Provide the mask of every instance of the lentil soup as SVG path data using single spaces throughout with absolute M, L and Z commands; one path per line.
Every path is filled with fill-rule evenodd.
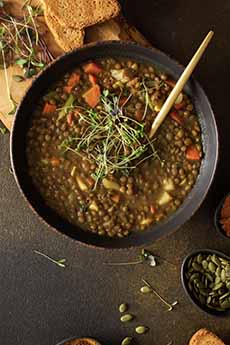
M 149 134 L 152 122 L 175 84 L 173 80 L 152 65 L 140 63 L 127 59 L 104 58 L 99 60 L 86 63 L 66 74 L 53 84 L 41 99 L 33 114 L 27 136 L 27 157 L 29 172 L 34 184 L 48 206 L 71 223 L 98 235 L 113 237 L 123 237 L 134 231 L 142 231 L 155 224 L 165 220 L 179 208 L 193 187 L 199 172 L 202 156 L 201 131 L 197 115 L 189 97 L 184 93 L 180 94 L 172 110 L 158 131 L 154 139 L 150 141 Z

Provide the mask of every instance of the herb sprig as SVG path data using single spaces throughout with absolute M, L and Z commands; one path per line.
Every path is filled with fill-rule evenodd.
M 153 141 L 150 141 L 145 132 L 145 125 L 135 120 L 130 114 L 126 114 L 124 110 L 124 106 L 120 105 L 120 96 L 112 94 L 107 90 L 104 90 L 101 97 L 101 105 L 100 109 L 90 109 L 82 107 L 77 107 L 78 114 L 81 122 L 85 123 L 85 129 L 80 136 L 73 137 L 69 137 L 61 143 L 60 148 L 63 152 L 71 151 L 78 155 L 84 154 L 90 161 L 94 161 L 97 166 L 96 170 L 92 176 L 95 180 L 95 187 L 99 180 L 108 175 L 119 171 L 128 175 L 130 171 L 134 169 L 145 160 L 151 157 L 158 158 L 158 155 L 153 145 Z M 74 109 L 71 106 L 71 111 Z
M 34 250 L 34 254 L 35 253 L 39 255 L 44 257 L 58 266 L 62 268 L 65 268 L 66 266 L 65 261 L 66 263 L 66 259 L 65 258 L 57 260 L 56 260 L 41 252 L 36 250 Z

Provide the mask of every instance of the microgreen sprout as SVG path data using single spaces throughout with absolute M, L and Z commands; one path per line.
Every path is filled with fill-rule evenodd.
M 168 311 L 172 311 L 175 305 L 176 306 L 178 303 L 178 301 L 174 301 L 173 303 L 169 303 L 154 289 L 150 283 L 143 279 L 142 278 L 143 283 L 149 288 L 152 290 L 152 291 L 162 302 L 163 303 L 167 306 L 168 310 Z
M 66 263 L 66 259 L 63 258 L 63 259 L 56 260 L 41 252 L 36 250 L 34 250 L 34 254 L 35 253 L 39 255 L 44 257 L 55 264 L 60 267 L 65 268 L 66 266 L 65 261 Z
M 61 143 L 60 148 L 63 151 L 70 151 L 75 152 L 78 156 L 82 153 L 86 154 L 87 159 L 96 163 L 97 167 L 92 176 L 95 180 L 95 188 L 99 180 L 108 175 L 117 172 L 121 172 L 127 175 L 140 164 L 150 157 L 155 158 L 159 158 L 157 153 L 153 145 L 153 141 L 150 140 L 145 133 L 145 125 L 137 121 L 132 117 L 125 113 L 123 106 L 120 106 L 120 96 L 112 94 L 108 90 L 104 90 L 101 97 L 101 105 L 99 109 L 90 109 L 83 107 L 75 106 L 77 110 L 80 121 L 86 123 L 87 127 L 80 136 L 69 137 Z M 59 114 L 60 120 L 66 113 L 65 105 Z M 71 107 L 71 111 L 74 111 L 74 106 Z

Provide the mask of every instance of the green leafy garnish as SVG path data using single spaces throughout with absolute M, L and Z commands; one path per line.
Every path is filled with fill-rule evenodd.
M 7 133 L 7 129 L 4 127 L 0 127 L 0 132 L 3 136 L 4 135 Z
M 70 94 L 65 103 L 63 107 L 63 109 L 62 107 L 59 113 L 58 120 L 58 121 L 62 119 L 62 118 L 66 116 L 70 109 L 73 108 L 73 105 L 76 98 L 73 94 Z
M 57 260 L 56 260 L 41 252 L 36 250 L 34 250 L 34 254 L 35 253 L 46 258 L 47 259 L 60 267 L 65 268 L 66 266 L 65 264 L 66 260 L 65 258 Z
M 110 93 L 109 90 L 104 90 L 101 97 L 101 103 L 102 105 L 100 110 L 77 107 L 81 122 L 87 123 L 87 127 L 81 135 L 67 138 L 60 144 L 60 149 L 66 151 L 71 151 L 78 155 L 84 154 L 90 161 L 94 161 L 97 167 L 92 176 L 95 180 L 95 187 L 100 179 L 108 175 L 117 172 L 127 174 L 142 162 L 151 157 L 158 157 L 157 153 L 153 145 L 145 133 L 145 125 L 137 121 L 132 117 L 125 113 L 123 107 L 119 105 L 121 95 L 119 96 Z M 61 111 L 58 119 L 64 117 L 72 106 L 73 102 L 68 99 Z

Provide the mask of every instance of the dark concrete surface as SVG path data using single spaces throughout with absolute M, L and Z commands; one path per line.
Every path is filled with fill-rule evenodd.
M 199 43 L 210 28 L 215 30 L 216 35 L 205 57 L 197 69 L 195 74 L 207 92 L 214 109 L 219 129 L 221 149 L 219 166 L 214 183 L 203 205 L 193 218 L 176 233 L 152 245 L 150 249 L 174 264 L 163 263 L 154 269 L 144 265 L 121 267 L 104 266 L 103 262 L 133 260 L 139 254 L 139 250 L 106 251 L 89 249 L 68 238 L 53 232 L 43 225 L 27 206 L 17 188 L 13 177 L 9 171 L 9 135 L 0 136 L 0 345 L 53 345 L 64 338 L 72 336 L 89 336 L 97 338 L 105 344 L 118 345 L 123 336 L 134 334 L 134 325 L 145 324 L 151 328 L 148 334 L 136 337 L 139 345 L 166 345 L 172 340 L 174 345 L 185 345 L 194 331 L 201 327 L 207 327 L 222 336 L 230 334 L 230 320 L 211 317 L 196 309 L 184 294 L 180 280 L 180 267 L 183 257 L 195 248 L 215 248 L 230 254 L 230 242 L 218 236 L 213 226 L 213 213 L 218 200 L 229 190 L 230 128 L 229 98 L 230 60 L 230 0 L 186 0 L 140 0 L 127 0 L 124 8 L 126 15 L 150 40 L 153 44 L 186 65 Z M 142 278 L 148 279 L 170 302 L 178 299 L 180 303 L 173 312 L 168 313 L 160 302 L 153 296 L 141 296 L 139 292 Z M 130 304 L 130 309 L 137 317 L 135 321 L 124 327 L 119 321 L 118 304 L 125 301 Z M 67 268 L 61 268 L 34 253 L 33 250 L 39 250 L 55 258 L 67 258 Z

